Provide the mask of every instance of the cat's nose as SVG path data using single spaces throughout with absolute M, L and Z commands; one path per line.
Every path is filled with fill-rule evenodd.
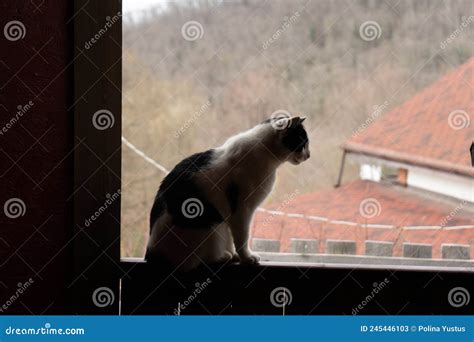
M 310 158 L 310 154 L 309 149 L 307 152 L 306 150 L 305 159 L 306 160 Z

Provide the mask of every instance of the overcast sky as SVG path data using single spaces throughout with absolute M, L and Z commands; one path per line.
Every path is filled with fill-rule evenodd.
M 122 11 L 125 21 L 131 19 L 136 22 L 146 17 L 147 11 L 152 8 L 166 8 L 166 4 L 171 1 L 155 0 L 122 0 Z
M 163 4 L 163 0 L 124 0 L 122 1 L 123 7 L 123 12 L 126 14 L 133 12 L 144 10 L 145 10 L 156 5 Z

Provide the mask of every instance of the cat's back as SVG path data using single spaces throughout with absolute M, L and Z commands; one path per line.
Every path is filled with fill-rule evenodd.
M 203 171 L 209 167 L 210 167 L 213 160 L 215 156 L 215 149 L 211 149 L 203 152 L 196 153 L 184 159 L 177 164 L 172 170 L 163 180 L 160 186 L 160 191 L 164 192 L 180 185 L 180 182 L 189 181 L 198 172 Z
M 174 224 L 190 227 L 189 228 L 206 226 L 215 222 L 220 222 L 222 218 L 212 204 L 208 200 L 197 174 L 204 172 L 212 166 L 215 155 L 215 150 L 212 149 L 194 154 L 184 159 L 176 165 L 168 175 L 163 180 L 154 201 L 150 216 L 150 229 L 153 225 L 166 209 L 173 219 Z M 200 215 L 196 217 L 187 214 L 185 209 L 188 204 L 199 206 Z

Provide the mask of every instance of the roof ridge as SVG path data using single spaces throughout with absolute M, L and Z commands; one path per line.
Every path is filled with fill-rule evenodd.
M 470 57 L 466 62 L 444 75 L 397 106 L 380 118 L 372 122 L 342 144 L 342 148 L 347 151 L 364 153 L 391 160 L 396 160 L 459 174 L 473 176 L 474 172 L 470 162 L 469 147 L 474 139 L 473 121 L 471 117 L 474 112 L 474 104 L 472 100 L 474 85 L 474 57 Z M 466 152 L 461 148 L 466 145 Z
M 380 157 L 386 157 L 384 159 L 403 162 L 420 166 L 424 166 L 430 168 L 437 169 L 442 171 L 455 173 L 463 175 L 474 176 L 474 167 L 466 166 L 443 161 L 438 159 L 428 158 L 420 156 L 414 156 L 410 154 L 377 147 L 361 143 L 350 142 L 346 142 L 342 147 L 344 150 L 364 154 L 368 154 Z

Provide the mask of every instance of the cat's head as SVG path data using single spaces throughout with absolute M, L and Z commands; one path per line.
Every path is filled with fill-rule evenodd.
M 308 136 L 303 124 L 306 118 L 304 117 L 294 116 L 296 117 L 289 117 L 271 118 L 270 123 L 277 134 L 277 137 L 281 143 L 281 145 L 284 150 L 284 154 L 287 161 L 294 165 L 297 165 L 310 158 L 309 143 Z

